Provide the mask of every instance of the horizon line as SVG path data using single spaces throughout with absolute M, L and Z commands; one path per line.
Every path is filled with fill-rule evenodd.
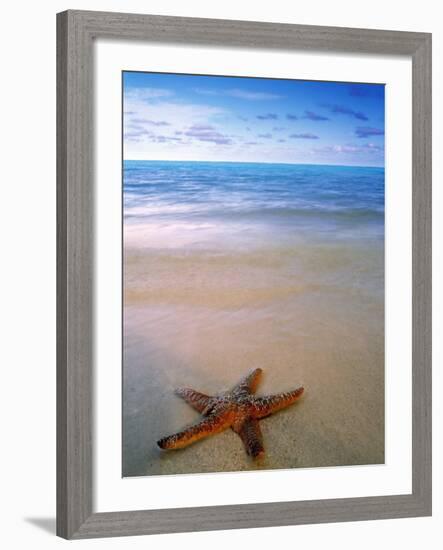
M 299 165 L 318 166 L 335 166 L 357 168 L 381 168 L 385 169 L 385 165 L 352 165 L 342 164 L 320 163 L 287 162 L 253 161 L 230 161 L 208 160 L 173 159 L 128 159 L 122 158 L 123 162 L 192 162 L 196 163 L 200 162 L 209 163 L 218 163 L 241 164 L 276 164 L 291 165 L 295 166 Z

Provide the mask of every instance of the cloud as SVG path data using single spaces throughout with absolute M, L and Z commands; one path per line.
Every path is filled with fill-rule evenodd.
M 370 143 L 361 145 L 355 145 L 351 144 L 339 145 L 326 146 L 312 149 L 312 151 L 316 153 L 336 153 L 340 154 L 343 153 L 347 154 L 358 153 L 367 153 L 365 152 L 376 153 L 383 152 L 384 148 L 380 146 Z
M 298 116 L 294 114 L 288 113 L 286 116 L 287 119 L 290 120 L 298 120 Z
M 335 105 L 327 104 L 323 106 L 331 111 L 331 113 L 338 114 L 343 114 L 359 120 L 367 121 L 368 117 L 362 112 L 356 111 L 351 108 L 345 106 L 339 105 Z
M 272 93 L 264 92 L 256 92 L 237 88 L 225 90 L 217 90 L 202 88 L 194 88 L 193 91 L 198 94 L 202 95 L 217 96 L 228 96 L 240 99 L 251 101 L 258 101 L 273 100 L 282 99 L 284 96 Z
M 361 148 L 353 146 L 345 145 L 334 145 L 332 146 L 326 146 L 318 148 L 314 148 L 313 151 L 317 153 L 352 153 L 361 152 Z
M 355 132 L 356 136 L 360 138 L 366 138 L 372 136 L 381 136 L 385 134 L 384 130 L 376 128 L 370 127 L 356 127 Z
M 146 132 L 142 131 L 143 132 L 136 130 L 129 130 L 131 131 L 127 131 L 124 133 L 124 137 L 125 141 L 132 142 L 138 142 L 142 141 L 142 138 L 147 136 Z
M 146 119 L 141 119 L 131 118 L 131 123 L 139 124 L 143 124 L 157 126 L 170 126 L 170 123 L 165 121 L 158 121 Z
M 144 138 L 148 137 L 152 135 L 151 131 L 147 130 L 142 126 L 134 124 L 130 124 L 125 126 L 124 133 L 124 138 L 126 141 L 139 142 Z
M 261 138 L 270 139 L 272 138 L 272 134 L 268 133 L 264 134 L 257 134 L 259 135 L 257 137 Z
M 319 139 L 319 136 L 316 135 L 311 133 L 294 133 L 296 134 L 292 134 L 288 137 L 295 139 Z
M 232 140 L 227 136 L 222 134 L 216 130 L 213 126 L 209 125 L 198 124 L 194 124 L 186 131 L 184 133 L 185 136 L 193 138 L 199 140 L 199 141 L 210 142 L 220 145 L 224 145 L 232 143 Z
M 325 121 L 329 120 L 329 118 L 311 111 L 306 110 L 303 117 L 304 119 L 308 119 L 314 121 Z
M 364 145 L 361 147 L 370 151 L 384 151 L 384 147 L 372 143 L 368 143 Z
M 144 133 L 154 130 L 165 130 L 163 134 L 178 135 L 174 133 L 188 129 L 194 125 L 203 124 L 212 124 L 214 120 L 221 116 L 226 115 L 227 111 L 217 106 L 204 105 L 192 103 L 180 103 L 167 97 L 160 97 L 155 101 L 144 101 L 139 98 L 145 97 L 146 89 L 137 89 L 133 94 L 131 90 L 124 96 L 125 111 L 127 114 L 124 119 L 126 132 L 131 132 L 128 136 L 128 141 L 135 141 L 136 136 L 140 142 Z M 139 131 L 137 137 L 134 133 L 135 129 Z M 170 133 L 165 131 L 170 129 Z
M 220 95 L 220 92 L 216 90 L 209 89 L 203 88 L 193 88 L 193 91 L 198 94 L 202 95 L 206 95 L 213 96 Z
M 153 135 L 150 137 L 150 141 L 157 143 L 178 142 L 182 142 L 182 139 L 177 137 L 161 135 Z
M 181 142 L 183 138 L 174 136 L 166 135 L 161 135 L 157 134 L 152 131 L 148 130 L 144 127 L 136 124 L 130 124 L 126 126 L 124 133 L 124 138 L 126 142 L 134 142 L 136 143 L 144 141 L 157 143 L 176 142 Z
M 253 92 L 245 90 L 237 89 L 231 89 L 233 90 L 228 90 L 227 94 L 232 97 L 236 97 L 242 99 L 255 101 L 268 100 L 275 100 L 283 98 L 283 96 L 276 94 L 264 92 Z
M 278 142 L 283 143 L 287 141 L 284 139 L 279 139 Z
M 260 120 L 276 120 L 278 119 L 278 115 L 274 113 L 266 113 L 268 114 L 261 115 L 257 115 L 257 117 L 256 118 Z
M 130 88 L 129 90 L 125 90 L 124 95 L 125 101 L 148 101 L 154 99 L 169 97 L 174 95 L 172 91 L 167 89 L 155 88 Z
M 283 127 L 273 127 L 272 130 L 275 131 L 282 131 L 286 129 Z

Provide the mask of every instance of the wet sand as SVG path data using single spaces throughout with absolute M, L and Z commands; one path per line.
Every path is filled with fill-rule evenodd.
M 199 232 L 163 225 L 130 226 L 125 226 L 124 295 L 123 442 L 123 476 L 134 476 L 287 468 L 300 468 L 384 463 L 384 361 L 383 238 L 350 229 L 339 234 L 291 232 L 289 237 L 284 231 L 243 227 L 202 228 Z M 306 393 L 297 404 L 260 422 L 267 455 L 256 463 L 246 455 L 239 437 L 229 430 L 179 451 L 161 452 L 155 442 L 161 437 L 173 433 L 198 420 L 199 415 L 173 393 L 176 387 L 191 387 L 209 394 L 219 393 L 237 383 L 244 374 L 258 366 L 265 371 L 257 394 L 276 393 L 304 385 Z

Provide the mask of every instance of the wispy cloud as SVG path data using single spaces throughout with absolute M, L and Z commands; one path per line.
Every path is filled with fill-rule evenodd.
M 254 101 L 269 100 L 273 100 L 282 99 L 284 96 L 272 93 L 262 92 L 255 92 L 239 89 L 233 89 L 228 91 L 228 95 L 242 99 Z
M 229 137 L 223 134 L 216 130 L 213 126 L 209 125 L 192 125 L 188 130 L 184 132 L 184 135 L 204 142 L 210 142 L 221 145 L 229 144 L 233 141 Z
M 148 101 L 154 99 L 169 97 L 174 96 L 173 91 L 167 89 L 157 88 L 132 88 L 126 91 L 125 92 L 125 100 L 134 101 L 132 100 L 144 101 Z
M 333 145 L 331 146 L 327 146 L 315 148 L 313 148 L 313 151 L 317 153 L 354 153 L 358 152 L 362 149 L 354 146 L 342 145 Z
M 124 139 L 127 141 L 138 142 L 145 138 L 149 137 L 149 136 L 153 135 L 153 131 L 146 129 L 143 125 L 130 123 L 125 125 L 124 132 Z
M 371 152 L 372 153 L 379 153 L 384 151 L 383 147 L 377 145 L 372 143 L 366 143 L 368 144 L 358 145 L 349 144 L 341 145 L 336 145 L 320 147 L 312 149 L 313 152 L 318 153 L 346 153 L 350 154 Z
M 301 118 L 308 119 L 314 121 L 325 121 L 329 120 L 329 118 L 325 116 L 319 114 L 312 111 L 307 110 L 304 112 L 304 116 Z
M 129 129 L 124 132 L 124 140 L 127 142 L 138 142 L 143 141 L 141 140 L 149 135 L 143 130 Z
M 295 134 L 291 134 L 289 137 L 293 139 L 319 139 L 319 136 L 316 135 L 311 133 L 293 133 Z
M 298 116 L 294 114 L 288 113 L 286 116 L 287 119 L 293 121 L 298 120 Z
M 372 136 L 381 136 L 385 133 L 383 129 L 381 129 L 370 127 L 356 127 L 355 132 L 356 136 L 360 138 L 366 138 Z
M 272 138 L 272 134 L 270 133 L 266 133 L 264 134 L 258 134 L 258 136 L 257 137 L 266 139 L 270 139 Z
M 177 137 L 164 135 L 152 135 L 150 138 L 151 141 L 155 143 L 181 142 L 182 140 L 183 139 Z
M 193 88 L 192 91 L 196 93 L 201 95 L 214 96 L 220 95 L 220 92 L 216 90 L 204 88 Z
M 146 125 L 150 125 L 159 127 L 162 126 L 170 126 L 170 123 L 165 121 L 158 121 L 147 119 L 132 118 L 131 121 L 132 123 Z
M 361 147 L 365 149 L 370 151 L 379 152 L 384 151 L 384 147 L 372 143 L 368 143 L 364 145 Z
M 268 114 L 259 115 L 258 114 L 256 118 L 260 120 L 276 120 L 278 119 L 278 115 L 274 113 L 266 113 Z
M 258 101 L 275 100 L 282 99 L 284 96 L 277 94 L 265 92 L 256 92 L 243 89 L 237 89 L 237 88 L 225 90 L 216 90 L 208 88 L 194 88 L 193 91 L 198 94 L 202 95 L 215 96 L 227 96 L 250 101 Z
M 171 96 L 157 94 L 158 99 L 151 101 L 144 101 L 148 90 L 148 95 L 155 95 L 147 88 L 135 88 L 127 93 L 124 98 L 125 110 L 124 120 L 125 128 L 125 140 L 143 142 L 144 136 L 148 142 L 148 137 L 153 130 L 164 130 L 163 135 L 181 135 L 177 133 L 187 130 L 194 125 L 209 125 L 220 116 L 226 115 L 227 111 L 217 106 L 178 102 Z
M 146 141 L 156 143 L 176 142 L 180 142 L 183 140 L 179 137 L 164 135 L 160 135 L 146 129 L 142 127 L 136 126 L 129 126 L 124 133 L 125 141 L 138 143 L 136 142 Z
M 325 104 L 324 107 L 328 109 L 331 113 L 336 114 L 343 114 L 359 120 L 367 121 L 368 117 L 363 113 L 342 105 L 332 104 Z

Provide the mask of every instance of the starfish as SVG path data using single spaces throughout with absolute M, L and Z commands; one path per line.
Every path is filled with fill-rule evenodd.
M 294 403 L 304 393 L 304 388 L 300 387 L 291 391 L 268 396 L 258 397 L 254 396 L 262 374 L 262 369 L 257 368 L 245 377 L 230 391 L 221 395 L 209 396 L 188 388 L 177 389 L 175 393 L 203 415 L 203 420 L 175 434 L 160 439 L 157 443 L 161 449 L 179 449 L 187 446 L 207 436 L 219 433 L 230 427 L 233 431 L 239 435 L 245 447 L 247 454 L 254 458 L 261 457 L 264 453 L 264 449 L 261 431 L 259 425 L 260 420 Z

